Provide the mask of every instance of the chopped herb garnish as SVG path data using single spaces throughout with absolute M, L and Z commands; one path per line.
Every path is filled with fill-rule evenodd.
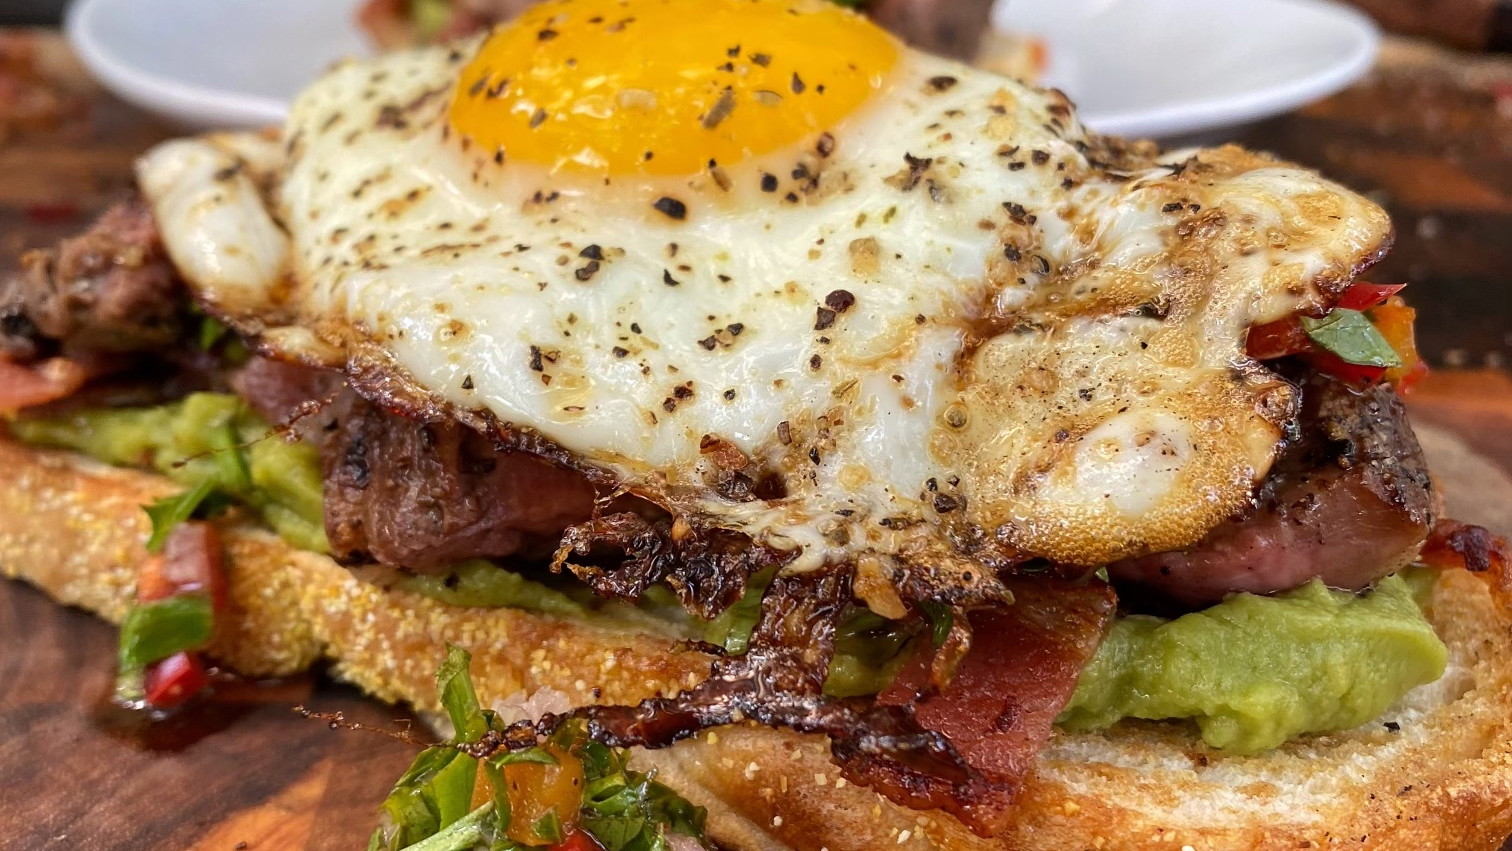
M 465 649 L 449 644 L 447 657 L 437 674 L 437 685 L 441 702 L 451 720 L 455 732 L 454 739 L 460 742 L 476 742 L 488 731 L 489 723 L 480 706 L 468 672 L 471 656 Z
M 931 640 L 936 648 L 943 646 L 954 625 L 954 611 L 950 605 L 930 600 L 920 601 L 919 606 L 929 621 Z
M 1314 343 L 1348 363 L 1364 366 L 1392 368 L 1402 366 L 1400 357 L 1385 338 L 1362 312 L 1340 307 L 1319 320 L 1305 316 L 1300 318 L 1303 329 Z
M 213 348 L 221 339 L 225 337 L 229 330 L 225 325 L 213 317 L 206 316 L 201 319 L 198 336 L 198 343 L 200 348 L 207 351 Z
M 453 739 L 422 751 L 382 805 L 386 821 L 371 837 L 368 851 L 459 851 L 482 847 L 504 851 L 549 847 L 585 832 L 608 851 L 667 851 L 667 833 L 679 833 L 702 841 L 706 813 L 645 773 L 630 771 L 626 754 L 590 740 L 581 721 L 564 724 L 539 745 L 474 758 L 457 745 L 481 740 L 488 732 L 503 733 L 506 727 L 493 712 L 482 709 L 468 672 L 470 653 L 450 646 L 437 680 L 441 701 L 458 733 Z M 468 812 L 476 793 L 486 792 L 484 803 Z
M 134 606 L 128 612 L 121 626 L 118 651 L 119 667 L 122 672 L 139 671 L 147 665 L 186 650 L 196 649 L 210 641 L 213 625 L 212 605 L 208 596 L 200 594 L 184 594 Z
M 218 502 L 223 508 L 224 500 L 209 500 L 217 489 L 217 480 L 205 478 L 193 487 L 174 496 L 160 499 L 143 508 L 151 520 L 151 534 L 145 546 L 150 553 L 160 552 L 173 528 L 190 519 L 207 501 Z

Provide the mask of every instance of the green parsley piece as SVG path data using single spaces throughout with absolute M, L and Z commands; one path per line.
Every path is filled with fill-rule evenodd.
M 1303 329 L 1313 342 L 1348 363 L 1364 366 L 1393 368 L 1402 366 L 1400 357 L 1374 324 L 1361 311 L 1339 308 L 1320 319 L 1304 316 L 1299 318 Z

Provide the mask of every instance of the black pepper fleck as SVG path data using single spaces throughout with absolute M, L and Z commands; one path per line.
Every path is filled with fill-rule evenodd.
M 671 197 L 663 196 L 653 203 L 653 207 L 659 212 L 675 220 L 682 220 L 686 218 L 686 205 L 682 202 Z

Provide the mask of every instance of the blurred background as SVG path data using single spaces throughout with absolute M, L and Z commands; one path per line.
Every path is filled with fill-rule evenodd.
M 1352 4 L 1372 15 L 1382 26 L 1401 34 L 1426 36 L 1466 49 L 1512 49 L 1512 4 L 1495 0 L 1349 0 Z M 44 25 L 58 23 L 69 0 L 0 0 L 0 25 Z

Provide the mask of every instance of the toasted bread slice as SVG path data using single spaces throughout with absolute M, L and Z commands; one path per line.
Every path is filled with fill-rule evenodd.
M 710 832 L 730 848 L 873 849 L 884 847 L 970 849 L 1254 849 L 1359 848 L 1422 851 L 1496 848 L 1512 830 L 1512 620 L 1495 604 L 1482 582 L 1464 572 L 1449 572 L 1436 585 L 1430 616 L 1452 652 L 1449 672 L 1438 682 L 1416 689 L 1378 721 L 1345 733 L 1307 737 L 1266 755 L 1234 758 L 1209 750 L 1182 724 L 1127 723 L 1100 734 L 1056 735 L 1043 753 L 1009 833 L 991 840 L 976 837 L 950 816 L 909 810 L 839 778 L 824 739 L 746 726 L 717 730 L 637 759 L 660 768 L 664 780 L 710 810 Z M 707 672 L 709 658 L 646 629 L 562 619 L 519 611 L 464 609 L 364 583 L 326 557 L 296 550 L 246 521 L 231 516 L 222 524 L 232 568 L 233 617 L 219 635 L 212 655 L 247 675 L 285 675 L 328 657 L 336 674 L 386 701 L 408 701 L 423 711 L 435 711 L 434 672 L 448 641 L 473 651 L 475 684 L 485 702 L 548 685 L 581 702 L 629 702 L 688 686 Z M 159 476 L 104 467 L 73 454 L 38 450 L 0 439 L 0 467 L 10 473 L 0 492 L 0 568 L 59 599 L 118 622 L 130 604 L 148 527 L 140 506 L 176 489 Z M 1504 528 L 1512 503 L 1512 484 L 1453 439 L 1425 429 L 1422 439 L 1460 517 Z

